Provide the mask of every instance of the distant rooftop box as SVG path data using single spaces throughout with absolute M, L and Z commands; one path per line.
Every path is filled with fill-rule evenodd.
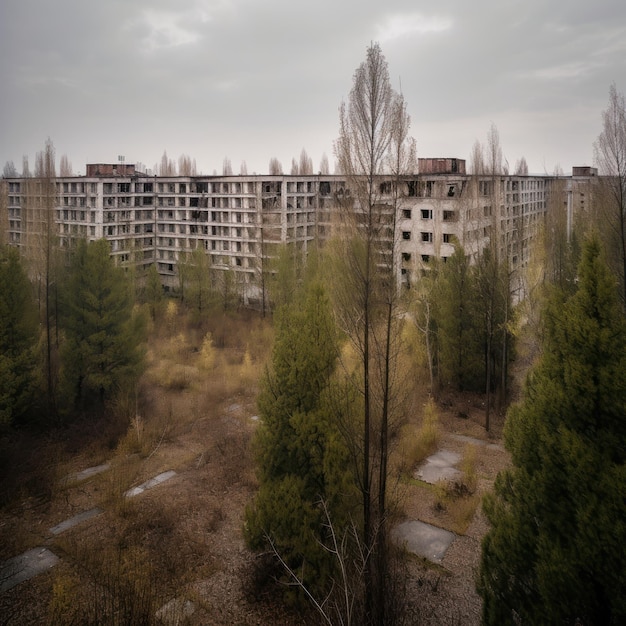
M 118 163 L 110 164 L 103 164 L 86 164 L 86 173 L 87 177 L 110 176 L 130 176 L 135 174 L 135 165 L 133 164 Z
M 423 174 L 465 174 L 466 172 L 465 159 L 449 158 L 418 158 L 418 173 Z
M 572 171 L 572 176 L 581 176 L 586 177 L 593 176 L 597 176 L 598 172 L 598 169 L 593 167 L 587 166 L 573 166 Z

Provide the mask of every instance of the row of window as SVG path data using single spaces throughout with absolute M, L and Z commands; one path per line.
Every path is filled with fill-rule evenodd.
M 421 242 L 426 243 L 431 243 L 434 241 L 433 236 L 433 232 L 427 231 L 420 231 L 420 238 Z M 449 233 L 442 233 L 442 243 L 452 243 L 454 235 Z M 412 235 L 411 231 L 402 231 L 402 239 L 408 241 L 412 239 Z
M 456 221 L 457 215 L 455 211 L 451 210 L 443 210 L 443 221 Z M 433 209 L 420 209 L 420 218 L 423 220 L 429 220 L 433 219 Z M 402 209 L 402 217 L 406 219 L 411 219 L 412 215 L 412 209 Z

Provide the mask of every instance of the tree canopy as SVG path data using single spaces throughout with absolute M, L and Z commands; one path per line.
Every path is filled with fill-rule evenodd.
M 626 323 L 619 307 L 616 283 L 603 260 L 597 237 L 585 243 L 578 271 L 578 290 L 569 298 L 561 292 L 554 294 L 544 314 L 546 328 L 542 358 L 527 380 L 523 401 L 510 410 L 505 431 L 505 442 L 512 455 L 513 467 L 498 475 L 494 494 L 485 501 L 485 510 L 492 526 L 484 541 L 478 588 L 484 600 L 484 620 L 486 624 L 552 623 L 617 624 L 626 621 L 626 571 L 622 554 L 626 539 L 626 336 Z
M 313 284 L 306 289 L 301 301 L 283 305 L 276 313 L 277 335 L 272 358 L 272 366 L 263 379 L 259 400 L 259 409 L 262 422 L 257 438 L 257 452 L 260 487 L 253 506 L 246 512 L 246 536 L 251 546 L 258 548 L 271 544 L 290 567 L 301 573 L 303 583 L 315 591 L 328 584 L 334 565 L 331 554 L 323 547 L 327 530 L 324 506 L 337 524 L 341 522 L 341 510 L 345 511 L 347 494 L 343 487 L 350 484 L 347 455 L 337 428 L 330 419 L 325 400 L 337 359 L 337 340 L 328 299 L 321 284 Z
M 134 380 L 140 370 L 142 359 L 143 326 L 141 318 L 133 314 L 133 300 L 131 288 L 123 269 L 116 266 L 110 256 L 109 244 L 104 240 L 88 243 L 81 239 L 71 258 L 68 280 L 64 294 L 64 310 L 63 323 L 66 339 L 62 352 L 62 373 L 64 388 L 68 400 L 74 409 L 79 409 L 94 401 L 102 404 L 122 385 Z
M 37 313 L 30 283 L 16 249 L 6 247 L 0 250 L 0 424 L 12 423 L 26 413 L 33 398 L 36 360 L 35 349 L 38 334 Z

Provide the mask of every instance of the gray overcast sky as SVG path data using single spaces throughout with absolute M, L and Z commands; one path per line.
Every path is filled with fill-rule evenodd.
M 0 1 L 0 166 L 11 159 L 20 171 L 23 154 L 32 161 L 49 136 L 59 156 L 66 153 L 77 173 L 84 173 L 85 162 L 114 162 L 121 153 L 128 162 L 141 161 L 151 168 L 166 150 L 171 159 L 185 153 L 196 159 L 199 172 L 221 172 L 224 157 L 229 156 L 236 174 L 244 159 L 250 172 L 267 173 L 270 157 L 278 157 L 287 173 L 304 146 L 317 168 L 324 152 L 333 166 L 333 145 L 338 129 L 338 106 L 349 95 L 354 70 L 364 59 L 368 43 L 378 40 L 386 57 L 393 86 L 402 89 L 408 104 L 419 156 L 454 156 L 468 159 L 474 140 L 484 141 L 491 122 L 498 126 L 503 152 L 511 167 L 524 155 L 532 173 L 552 172 L 558 163 L 567 174 L 572 165 L 593 164 L 593 144 L 601 129 L 601 112 L 607 106 L 609 86 L 614 81 L 619 92 L 626 92 L 626 2 L 619 0 L 443 0 L 438 3 L 415 0 L 319 0 L 305 3 L 294 0 L 4 0 Z

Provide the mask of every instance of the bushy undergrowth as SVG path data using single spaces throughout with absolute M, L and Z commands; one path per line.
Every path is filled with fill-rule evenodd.
M 422 418 L 420 424 L 408 423 L 401 429 L 399 441 L 399 461 L 400 471 L 406 474 L 410 473 L 426 458 L 437 450 L 441 436 L 437 406 L 430 398 L 424 407 Z

